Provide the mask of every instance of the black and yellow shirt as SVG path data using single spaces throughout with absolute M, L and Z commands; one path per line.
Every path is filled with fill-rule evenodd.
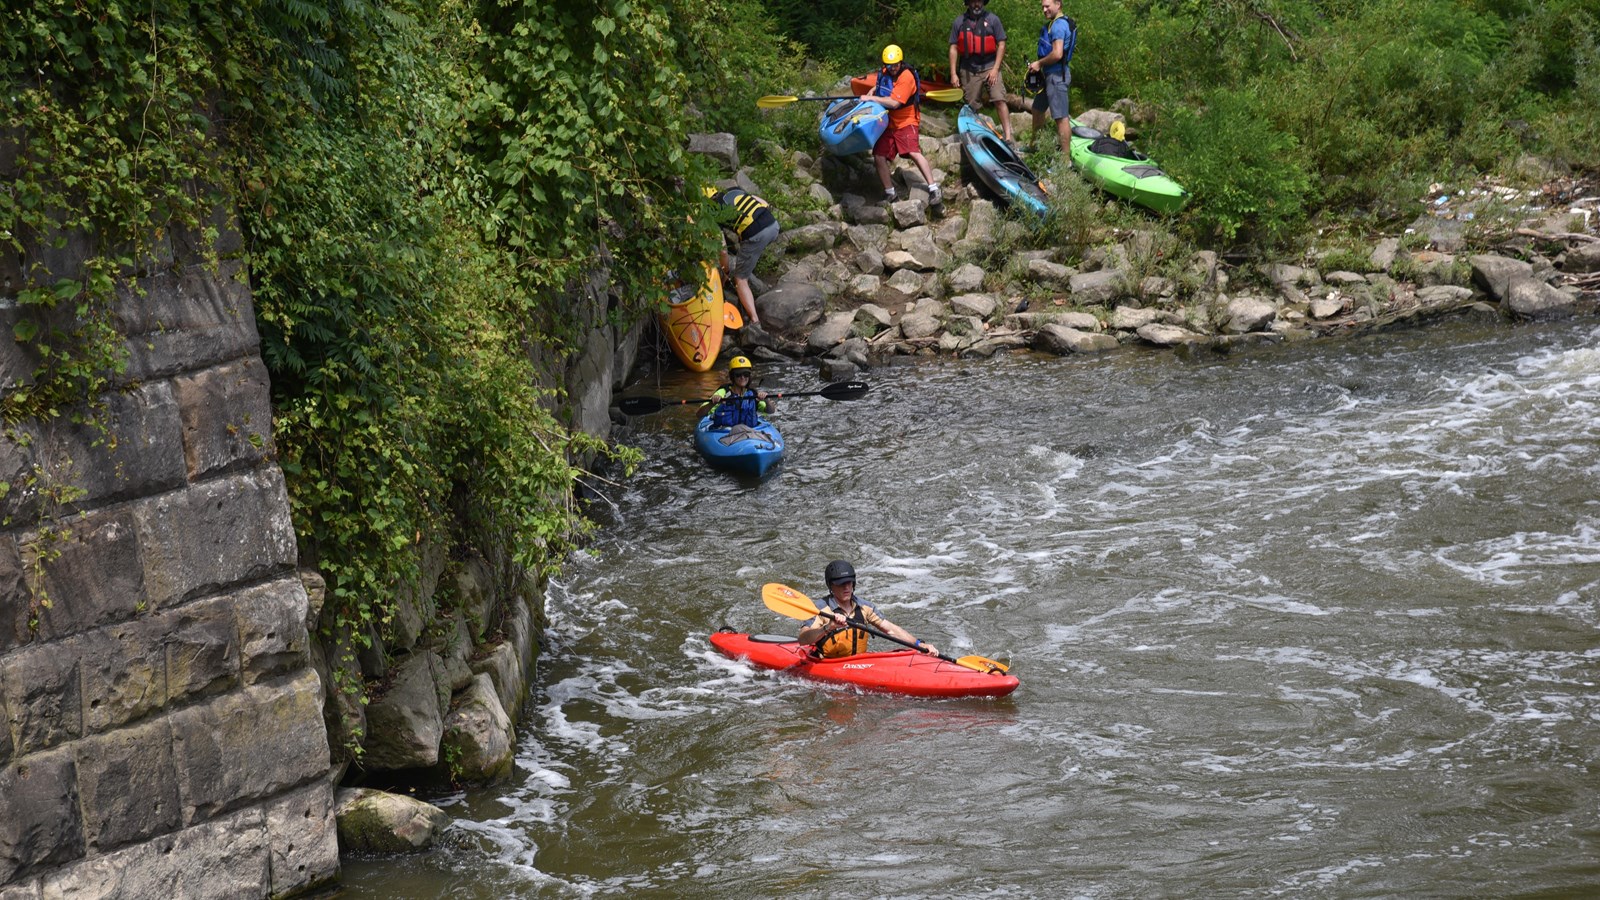
M 748 234 L 757 233 L 774 224 L 776 220 L 768 202 L 735 186 L 718 195 L 720 202 L 734 210 L 735 214 L 732 222 L 728 225 L 741 239 Z

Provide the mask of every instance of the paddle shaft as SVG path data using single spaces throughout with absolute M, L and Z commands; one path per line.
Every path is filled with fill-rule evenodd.
M 823 613 L 809 597 L 785 585 L 770 583 L 763 587 L 762 595 L 764 604 L 772 611 L 796 619 L 807 620 Z M 942 660 L 970 669 L 991 674 L 1009 672 L 1008 666 L 988 658 L 974 655 L 958 658 L 954 658 L 941 653 L 931 654 Z M 852 622 L 849 627 L 857 627 L 870 634 L 927 653 L 913 642 L 908 642 L 887 634 L 871 626 Z
M 681 400 L 665 400 L 653 397 L 635 397 L 625 398 L 619 402 L 619 409 L 626 415 L 647 414 L 657 412 L 669 406 L 692 405 L 737 401 L 742 398 L 737 395 L 723 398 L 700 398 Z M 794 398 L 816 396 L 837 400 L 853 400 L 865 395 L 870 387 L 866 382 L 853 381 L 849 382 L 836 382 L 818 391 L 780 392 L 768 392 L 768 399 Z
M 775 108 L 797 102 L 815 102 L 860 99 L 866 95 L 831 95 L 802 97 L 787 95 L 768 95 L 758 98 L 757 105 L 762 108 Z M 924 92 L 924 99 L 942 102 L 952 102 L 964 98 L 964 93 L 960 87 L 937 89 Z

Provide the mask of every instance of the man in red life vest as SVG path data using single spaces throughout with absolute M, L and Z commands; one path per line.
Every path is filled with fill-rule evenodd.
M 995 108 L 1007 144 L 1014 142 L 1001 70 L 1006 48 L 1006 31 L 998 16 L 987 10 L 988 0 L 966 0 L 966 10 L 955 18 L 951 29 L 949 57 L 951 81 L 963 89 L 965 102 L 975 110 L 980 109 L 982 96 L 986 91 Z

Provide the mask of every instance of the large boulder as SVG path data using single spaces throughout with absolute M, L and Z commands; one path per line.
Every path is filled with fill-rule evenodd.
M 1513 281 L 1531 276 L 1533 266 L 1527 262 L 1495 254 L 1482 254 L 1469 257 L 1472 282 L 1498 302 L 1507 299 Z
M 737 172 L 740 168 L 737 140 L 732 133 L 715 133 L 707 134 L 689 134 L 689 152 L 704 155 L 718 163 L 719 168 L 730 174 Z
M 1094 272 L 1081 273 L 1073 275 L 1069 278 L 1069 289 L 1074 302 L 1081 305 L 1098 305 L 1107 306 L 1120 297 L 1125 296 L 1127 289 L 1125 274 L 1117 269 L 1107 269 Z
M 1580 274 L 1600 271 L 1600 242 L 1591 242 L 1579 246 L 1568 251 L 1562 261 L 1562 270 L 1569 273 Z
M 409 655 L 397 664 L 390 687 L 367 707 L 368 734 L 366 738 L 363 765 L 370 770 L 399 770 L 432 766 L 438 761 L 440 740 L 443 733 L 442 705 L 436 673 L 442 673 L 445 667 L 432 650 Z
M 1558 318 L 1572 315 L 1576 304 L 1576 298 L 1572 295 L 1534 278 L 1521 278 L 1512 283 L 1505 302 L 1508 309 L 1517 315 L 1529 318 Z
M 1266 329 L 1276 316 L 1278 310 L 1274 304 L 1258 298 L 1241 296 L 1230 301 L 1226 307 L 1223 331 L 1234 334 L 1242 334 Z
M 509 774 L 512 768 L 514 747 L 512 723 L 500 700 L 489 674 L 477 674 L 456 699 L 455 705 L 446 718 L 442 747 L 444 760 L 454 781 L 485 782 L 497 780 Z
M 797 334 L 807 329 L 822 318 L 826 297 L 820 289 L 811 284 L 783 281 L 775 288 L 761 295 L 756 301 L 761 320 L 766 330 L 782 334 Z
M 418 852 L 430 848 L 450 822 L 450 817 L 443 810 L 413 798 L 366 788 L 338 789 L 335 799 L 338 840 L 341 852 L 400 853 Z
M 1115 349 L 1118 345 L 1118 341 L 1110 335 L 1099 333 L 1090 333 L 1056 323 L 1051 323 L 1043 326 L 1038 330 L 1035 343 L 1040 349 L 1059 354 L 1074 353 L 1094 353 Z

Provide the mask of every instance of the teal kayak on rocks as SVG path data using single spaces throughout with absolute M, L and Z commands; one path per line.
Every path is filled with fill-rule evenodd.
M 1049 213 L 1048 194 L 1035 175 L 1008 144 L 1003 141 L 970 107 L 963 105 L 958 118 L 958 129 L 963 160 L 971 172 L 988 191 L 1011 205 L 1042 217 Z
M 1186 204 L 1190 196 L 1189 192 L 1164 173 L 1156 164 L 1125 141 L 1113 138 L 1096 129 L 1074 122 L 1072 127 L 1071 156 L 1073 164 L 1088 181 L 1111 194 L 1140 204 L 1159 212 L 1175 213 Z

